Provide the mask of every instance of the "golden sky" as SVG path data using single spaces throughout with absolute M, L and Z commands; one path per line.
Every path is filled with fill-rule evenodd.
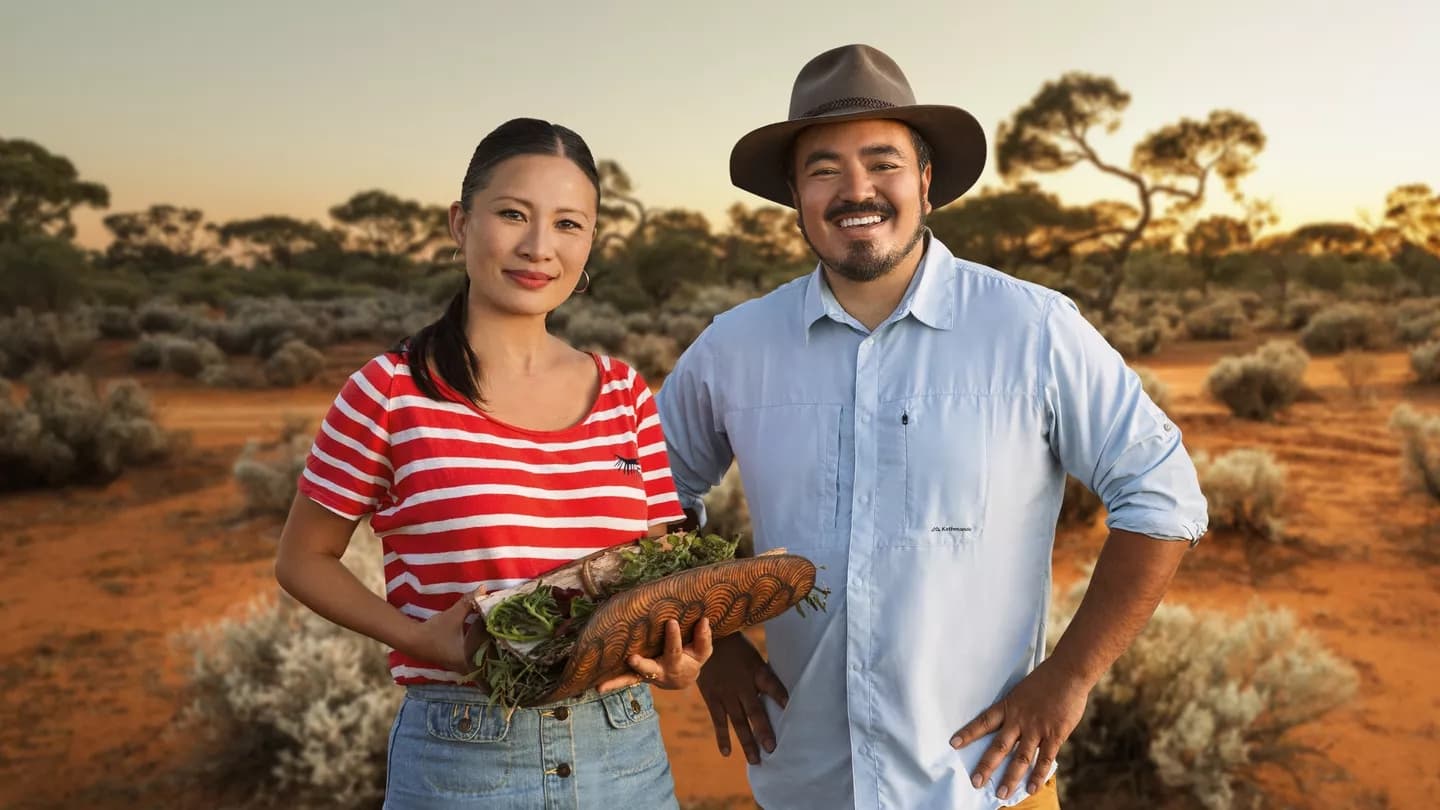
M 734 140 L 753 127 L 784 118 L 795 73 L 810 57 L 833 46 L 862 41 L 887 51 L 907 73 L 920 102 L 954 104 L 970 110 L 990 133 L 1048 80 L 1074 69 L 1111 76 L 1133 97 L 1122 128 L 1102 143 L 1107 159 L 1125 164 L 1135 139 L 1182 116 L 1202 117 L 1215 108 L 1232 108 L 1256 119 L 1270 139 L 1246 192 L 1273 201 L 1285 225 L 1379 214 L 1386 191 L 1408 181 L 1440 186 L 1440 4 L 1431 0 L 1046 3 L 896 2 L 550 2 L 544 3 L 210 2 L 9 0 L 0 5 L 0 136 L 30 138 L 71 159 L 84 177 L 109 186 L 113 211 L 137 210 L 158 202 L 201 208 L 212 222 L 276 212 L 324 220 L 326 209 L 362 189 L 379 188 L 426 202 L 449 203 L 476 142 L 500 121 L 517 116 L 543 117 L 579 130 L 597 156 L 616 159 L 631 173 L 639 197 L 653 206 L 697 208 L 718 223 L 732 201 L 761 202 L 729 185 L 727 163 Z M 1121 180 L 1079 169 L 1038 180 L 1073 203 L 1133 193 Z M 77 216 L 84 242 L 104 241 L 98 213 Z M 1000 182 L 988 168 L 981 184 Z

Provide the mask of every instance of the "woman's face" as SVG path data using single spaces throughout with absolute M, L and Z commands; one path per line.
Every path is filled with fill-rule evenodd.
M 595 187 L 583 171 L 567 157 L 544 155 L 523 155 L 506 160 L 494 169 L 487 186 L 474 195 L 469 213 L 457 201 L 450 209 L 450 231 L 460 246 L 470 284 L 470 306 L 509 315 L 543 315 L 557 308 L 576 288 L 589 255 L 595 231 L 597 201 Z

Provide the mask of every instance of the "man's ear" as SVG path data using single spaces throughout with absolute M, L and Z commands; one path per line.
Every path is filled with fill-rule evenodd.
M 922 214 L 927 216 L 932 212 L 933 208 L 930 202 L 929 193 L 930 186 L 933 174 L 933 162 L 925 166 L 921 173 L 921 198 L 923 202 Z

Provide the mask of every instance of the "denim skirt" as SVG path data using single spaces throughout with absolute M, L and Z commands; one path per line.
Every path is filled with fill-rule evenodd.
M 508 710 L 490 703 L 487 695 L 473 688 L 447 685 L 409 686 L 390 733 L 385 810 L 479 809 L 496 810 L 639 810 L 678 807 L 672 777 L 649 687 L 638 685 L 600 695 L 593 690 L 571 699 L 535 708 Z

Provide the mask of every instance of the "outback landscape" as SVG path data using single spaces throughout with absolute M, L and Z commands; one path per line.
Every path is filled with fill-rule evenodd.
M 1093 694 L 1085 719 L 1062 755 L 1061 786 L 1068 808 L 1426 808 L 1440 784 L 1440 438 L 1440 194 L 1419 182 L 1393 188 L 1371 222 L 1317 222 L 1280 230 L 1273 209 L 1241 191 L 1267 140 L 1258 122 L 1226 110 L 1161 126 L 1112 163 L 1089 140 L 1123 112 L 1130 98 L 1109 78 L 1072 73 L 1050 83 L 1000 127 L 996 143 L 1005 186 L 979 190 L 930 216 L 929 227 L 955 253 L 1071 295 L 1182 430 L 1210 504 L 1211 532 L 1189 555 L 1156 618 Z M 271 572 L 278 534 L 315 427 L 346 377 L 371 356 L 435 318 L 460 285 L 440 207 L 369 189 L 333 206 L 327 223 L 279 215 L 211 223 L 200 210 L 166 203 L 104 217 L 111 241 L 101 250 L 75 242 L 71 211 L 109 206 L 108 190 L 64 157 L 31 140 L 0 138 L 0 696 L 0 806 L 13 808 L 378 807 L 396 698 L 378 645 L 324 623 L 279 595 Z M 789 209 L 735 205 L 719 226 L 692 210 L 647 206 L 618 162 L 601 161 L 603 204 L 587 290 L 550 315 L 551 329 L 576 345 L 626 358 L 656 386 L 713 316 L 814 267 Z M 750 808 L 741 755 L 721 758 L 697 692 L 657 696 L 682 807 Z M 1052 637 L 1063 629 L 1104 537 L 1104 508 L 1080 486 L 1071 486 L 1058 519 Z M 1072 206 L 1042 187 L 1043 176 L 1085 162 L 1118 177 L 1117 200 Z M 712 492 L 715 531 L 744 537 L 749 527 L 737 483 Z M 377 542 L 362 526 L 346 564 L 381 588 Z

